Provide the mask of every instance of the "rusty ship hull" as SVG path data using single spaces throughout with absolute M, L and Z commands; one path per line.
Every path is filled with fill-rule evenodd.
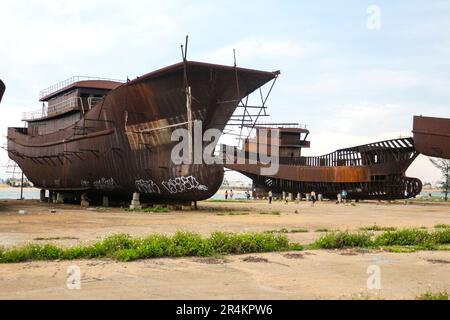
M 0 102 L 1 102 L 3 95 L 5 91 L 5 86 L 3 82 L 2 81 L 1 79 L 0 82 Z
M 186 106 L 186 79 L 192 92 L 191 119 L 202 121 L 204 131 L 213 127 L 222 131 L 235 110 L 240 100 L 277 76 L 277 72 L 268 72 L 189 61 L 185 63 L 179 63 L 123 83 L 97 83 L 97 87 L 108 88 L 108 92 L 88 110 L 83 109 L 39 117 L 28 121 L 28 128 L 8 128 L 8 156 L 17 163 L 31 182 L 38 188 L 62 193 L 96 195 L 110 195 L 129 197 L 135 192 L 139 192 L 142 198 L 165 200 L 201 200 L 211 197 L 221 185 L 223 178 L 223 165 L 189 164 L 174 165 L 171 159 L 171 151 L 176 142 L 171 141 L 171 132 L 178 128 L 188 128 Z M 92 84 L 77 82 L 76 86 L 66 87 L 41 97 L 41 101 L 52 101 L 56 95 L 62 95 L 78 86 L 85 89 Z M 57 130 L 41 130 L 42 125 L 52 123 Z M 64 127 L 64 122 L 74 118 L 79 119 Z M 84 96 L 77 96 L 82 103 Z M 60 106 L 55 103 L 55 110 Z
M 442 158 L 450 159 L 450 119 L 446 118 L 427 117 L 421 116 L 415 116 L 413 123 L 413 132 L 415 145 L 418 152 L 428 156 Z
M 309 147 L 309 141 L 292 139 L 296 129 L 280 129 L 279 147 L 280 153 L 277 173 L 270 175 L 263 175 L 260 168 L 269 166 L 259 160 L 260 154 L 251 154 L 251 150 L 246 149 L 244 153 L 240 152 L 235 148 L 231 156 L 232 162 L 227 147 L 222 147 L 225 159 L 225 167 L 243 174 L 252 179 L 255 197 L 266 197 L 269 191 L 280 194 L 284 192 L 293 194 L 294 196 L 307 194 L 313 191 L 327 198 L 335 199 L 339 193 L 346 189 L 349 198 L 356 199 L 373 199 L 384 200 L 401 199 L 414 197 L 420 193 L 422 186 L 420 179 L 407 177 L 405 173 L 407 169 L 418 155 L 412 138 L 403 138 L 384 141 L 338 150 L 327 155 L 312 157 L 301 156 L 300 151 L 302 147 Z M 297 133 L 309 134 L 308 130 L 298 128 Z M 258 159 L 257 163 L 251 163 L 248 159 Z M 285 140 L 283 134 L 291 134 Z

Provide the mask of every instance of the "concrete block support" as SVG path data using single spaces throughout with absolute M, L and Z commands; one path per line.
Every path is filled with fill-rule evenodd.
M 318 201 L 323 201 L 323 194 L 318 194 Z
M 310 201 L 311 197 L 310 193 L 306 193 L 305 195 L 305 199 L 306 201 Z
M 45 189 L 41 189 L 40 192 L 40 200 L 41 202 L 45 202 L 46 201 L 45 196 L 46 189 L 45 191 Z
M 109 207 L 109 200 L 108 196 L 103 196 L 102 199 L 102 206 L 105 207 Z
M 139 209 L 137 210 L 142 209 L 142 207 L 140 203 L 140 194 L 136 192 L 134 194 L 133 192 L 133 197 L 129 208 L 132 210 Z
M 61 204 L 65 203 L 64 202 L 64 194 L 59 192 L 58 191 L 56 198 L 56 203 Z
M 80 205 L 83 207 L 89 207 L 89 202 L 86 194 L 82 194 L 81 197 L 81 201 Z

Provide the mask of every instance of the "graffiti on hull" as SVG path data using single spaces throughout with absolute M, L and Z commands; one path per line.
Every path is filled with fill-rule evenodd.
M 191 175 L 190 176 L 186 176 L 178 177 L 171 179 L 162 182 L 162 184 L 166 190 L 172 194 L 177 193 L 181 193 L 185 191 L 190 190 L 196 189 L 199 190 L 204 191 L 208 190 L 208 187 L 199 183 L 196 177 L 195 177 Z
M 159 186 L 152 180 L 147 180 L 139 179 L 141 180 L 136 180 L 135 183 L 136 188 L 140 193 L 147 194 L 155 193 L 160 194 L 161 191 L 160 190 Z
M 103 177 L 99 180 L 97 180 L 93 182 L 94 189 L 95 188 L 99 190 L 110 191 L 111 191 L 117 187 L 117 185 L 113 178 L 111 178 L 107 179 Z

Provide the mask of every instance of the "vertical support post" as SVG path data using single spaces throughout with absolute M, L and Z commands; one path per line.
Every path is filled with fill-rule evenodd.
M 109 200 L 108 196 L 104 195 L 102 198 L 102 206 L 105 207 L 109 207 Z
M 45 194 L 46 190 L 45 189 L 41 189 L 40 192 L 40 200 L 41 202 L 45 202 Z
M 192 103 L 191 86 L 187 87 L 186 96 L 187 119 L 188 123 L 188 133 L 189 153 L 189 164 L 193 163 L 193 133 L 192 112 Z
M 23 198 L 23 189 L 24 175 L 22 170 L 21 179 L 21 187 L 20 196 L 20 200 L 24 199 Z

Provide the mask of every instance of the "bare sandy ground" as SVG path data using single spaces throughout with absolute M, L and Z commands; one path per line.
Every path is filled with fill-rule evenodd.
M 99 299 L 106 298 L 129 299 L 347 299 L 362 297 L 393 299 L 411 299 L 426 291 L 450 290 L 450 251 L 425 251 L 405 254 L 369 251 L 339 250 L 318 250 L 299 252 L 256 254 L 237 256 L 228 256 L 224 259 L 195 258 L 155 259 L 124 263 L 108 260 L 95 260 L 21 263 L 17 264 L 0 264 L 0 299 L 50 299 L 54 298 L 71 299 Z M 325 202 L 319 203 L 313 208 L 307 203 L 293 204 L 256 202 L 248 203 L 223 203 L 201 202 L 199 211 L 175 211 L 168 213 L 147 213 L 127 212 L 119 208 L 81 209 L 77 206 L 40 204 L 36 201 L 0 201 L 0 245 L 7 247 L 32 242 L 51 242 L 64 246 L 93 241 L 113 233 L 124 232 L 135 236 L 158 232 L 170 234 L 178 230 L 188 230 L 198 232 L 206 235 L 218 230 L 239 232 L 303 228 L 308 229 L 308 233 L 289 233 L 288 237 L 293 241 L 309 244 L 323 234 L 316 229 L 355 230 L 359 227 L 373 225 L 401 227 L 425 227 L 430 228 L 439 223 L 450 224 L 450 205 L 416 205 L 361 203 L 354 205 L 337 205 Z M 82 277 L 81 290 L 69 290 L 66 285 L 67 267 L 73 265 L 80 266 Z M 368 266 L 379 266 L 381 273 L 381 290 L 367 290 Z M 279 211 L 281 215 L 264 215 L 259 212 Z M 229 212 L 246 214 L 229 216 Z M 57 238 L 53 240 L 38 240 L 43 238 Z M 19 214 L 19 210 L 25 210 L 27 214 Z M 50 213 L 51 208 L 55 209 L 56 213 Z

